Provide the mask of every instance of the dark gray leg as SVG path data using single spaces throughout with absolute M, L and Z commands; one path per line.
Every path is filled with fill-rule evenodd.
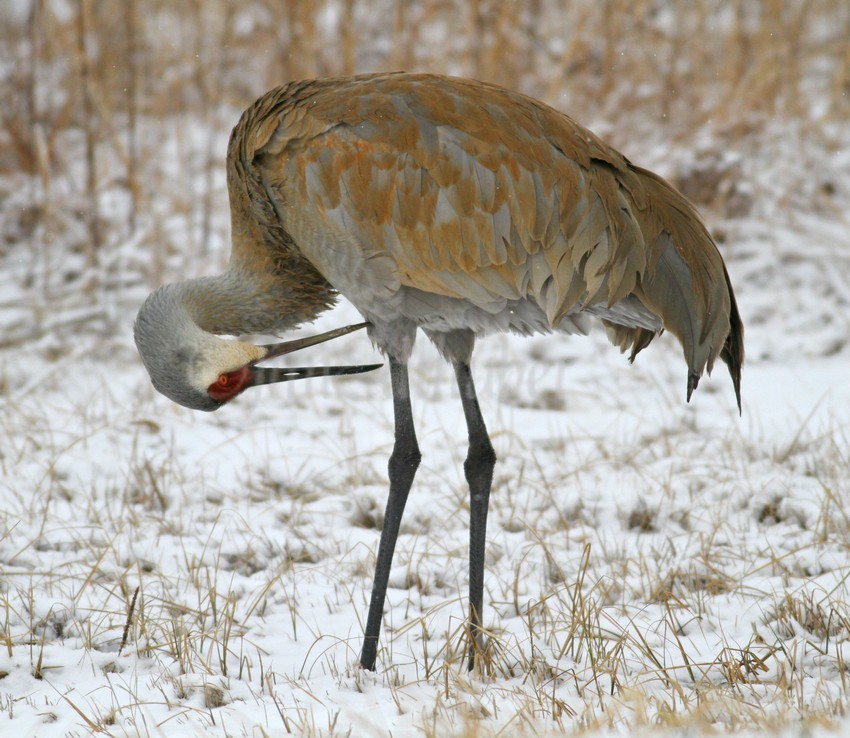
M 457 362 L 454 366 L 468 430 L 469 444 L 468 454 L 464 464 L 465 475 L 470 489 L 470 543 L 469 592 L 470 613 L 469 620 L 471 642 L 468 669 L 473 670 L 476 654 L 482 646 L 482 634 L 483 583 L 485 555 L 486 526 L 490 491 L 496 459 L 479 406 L 469 364 Z
M 371 671 L 375 670 L 377 648 L 389 575 L 403 512 L 412 483 L 421 458 L 414 427 L 410 401 L 407 365 L 390 359 L 390 367 L 394 407 L 395 429 L 394 447 L 388 465 L 390 488 L 378 553 L 370 604 L 360 662 L 361 667 Z

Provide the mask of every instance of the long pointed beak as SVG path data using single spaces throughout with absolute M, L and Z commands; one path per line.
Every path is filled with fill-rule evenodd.
M 266 367 L 258 367 L 255 362 L 251 369 L 251 386 L 255 386 L 320 376 L 348 375 L 367 372 L 380 368 L 382 364 L 344 366 L 307 367 L 288 367 L 284 368 Z M 361 323 L 326 332 L 315 336 L 262 346 L 268 351 L 259 361 L 263 361 L 293 352 L 337 338 L 368 326 L 368 323 Z
M 371 365 L 337 366 L 317 367 L 295 367 L 277 368 L 253 367 L 251 386 L 255 386 L 320 376 L 348 375 L 367 372 L 380 368 L 383 364 L 373 364 Z
M 258 361 L 263 361 L 296 351 L 334 339 L 366 327 L 370 324 L 364 322 L 337 329 L 313 336 L 274 344 L 270 344 L 262 346 L 267 352 L 265 356 Z

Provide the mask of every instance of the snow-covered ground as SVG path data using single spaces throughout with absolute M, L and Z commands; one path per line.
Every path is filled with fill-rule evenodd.
M 844 130 L 842 145 L 769 143 L 758 156 L 741 155 L 740 175 L 755 203 L 746 216 L 707 215 L 728 263 L 747 330 L 743 415 L 739 419 L 726 369 L 720 365 L 685 404 L 686 372 L 677 343 L 663 335 L 630 367 L 598 330 L 587 338 L 494 336 L 477 344 L 474 367 L 482 405 L 498 456 L 489 527 L 484 619 L 495 643 L 488 673 L 468 675 L 462 664 L 468 533 L 464 422 L 450 370 L 423 339 L 411 366 L 414 409 L 423 459 L 406 512 L 387 603 L 377 675 L 356 668 L 386 492 L 392 421 L 388 372 L 254 389 L 214 415 L 185 411 L 154 392 L 132 344 L 131 321 L 149 286 L 130 276 L 149 257 L 129 237 L 102 267 L 101 279 L 85 296 L 56 286 L 80 269 L 81 255 L 31 250 L 23 239 L 3 250 L 0 288 L 0 734 L 49 738 L 100 731 L 119 736 L 412 735 L 499 735 L 695 733 L 708 728 L 820 736 L 848 729 L 846 660 L 850 657 L 850 219 L 850 143 Z M 370 362 L 378 358 L 363 334 L 354 334 L 304 353 L 304 363 Z M 358 320 L 352 307 L 342 304 L 303 333 L 317 332 Z M 208 264 L 164 265 L 167 280 L 220 268 L 220 253 Z M 226 198 L 218 182 L 216 211 L 226 224 Z M 663 152 L 640 163 L 664 167 Z M 4 198 L 27 197 L 8 184 Z M 182 228 L 162 218 L 163 230 Z

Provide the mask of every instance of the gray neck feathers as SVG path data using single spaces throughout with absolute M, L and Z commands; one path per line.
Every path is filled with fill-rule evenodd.
M 256 286 L 244 272 L 228 271 L 221 275 L 196 279 L 174 285 L 182 299 L 185 310 L 198 327 L 209 333 L 235 335 L 250 333 L 272 332 L 280 329 L 284 317 L 277 312 L 269 294 Z

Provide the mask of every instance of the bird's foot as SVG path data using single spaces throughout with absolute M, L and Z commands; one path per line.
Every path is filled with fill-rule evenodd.
M 489 633 L 479 626 L 471 626 L 466 629 L 466 637 L 467 645 L 464 651 L 468 671 L 481 675 L 488 675 L 493 673 L 495 666 L 495 658 L 497 654 L 497 642 Z

